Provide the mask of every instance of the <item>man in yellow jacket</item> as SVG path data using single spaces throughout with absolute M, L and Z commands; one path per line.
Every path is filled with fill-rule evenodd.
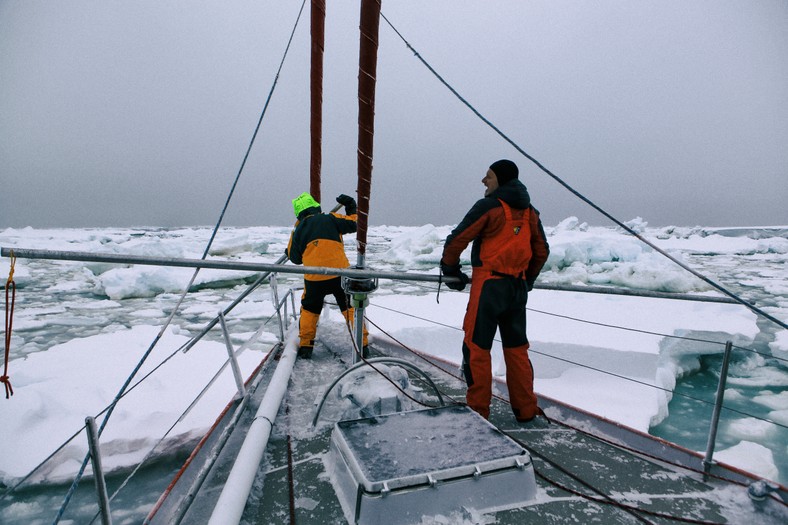
M 323 213 L 318 202 L 309 193 L 304 192 L 292 201 L 297 222 L 291 235 L 286 254 L 293 263 L 308 266 L 336 268 L 346 268 L 350 265 L 344 250 L 342 235 L 357 232 L 357 203 L 352 197 L 342 194 L 336 198 L 337 202 L 344 206 L 346 214 L 332 213 Z M 347 296 L 341 285 L 341 277 L 321 274 L 304 274 L 304 290 L 301 301 L 301 312 L 299 329 L 300 345 L 297 356 L 304 358 L 311 358 L 320 314 L 327 294 L 333 295 L 347 322 L 352 324 L 355 309 L 348 307 Z M 363 336 L 363 352 L 366 357 L 368 341 L 368 333 L 364 327 Z

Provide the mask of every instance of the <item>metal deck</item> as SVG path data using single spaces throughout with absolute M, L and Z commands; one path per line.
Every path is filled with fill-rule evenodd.
M 614 443 L 628 444 L 624 433 L 602 440 L 567 426 L 558 421 L 548 424 L 540 418 L 529 424 L 516 423 L 507 404 L 494 398 L 490 421 L 506 434 L 521 443 L 531 456 L 537 484 L 535 497 L 523 506 L 482 514 L 475 508 L 457 508 L 454 512 L 440 511 L 450 521 L 508 524 L 677 523 L 670 516 L 696 523 L 758 523 L 764 525 L 788 523 L 788 508 L 770 498 L 758 503 L 748 497 L 746 485 L 713 479 L 704 482 L 701 474 L 627 450 Z M 255 490 L 244 511 L 242 523 L 259 524 L 299 523 L 303 524 L 347 523 L 346 517 L 329 473 L 332 423 L 323 422 L 311 428 L 318 392 L 349 366 L 346 360 L 320 344 L 310 360 L 297 360 L 287 399 L 281 409 L 255 483 Z M 209 516 L 233 452 L 229 446 L 195 500 L 199 504 L 187 514 L 184 523 L 204 523 Z M 424 369 L 447 395 L 462 400 L 465 388 L 463 383 L 426 366 L 424 361 L 411 358 L 416 365 Z M 169 523 L 165 507 L 152 523 Z M 548 413 L 559 420 L 566 415 L 561 410 L 548 408 Z M 569 416 L 572 421 L 582 421 L 585 415 L 573 413 Z M 665 455 L 670 462 L 681 462 L 679 453 L 674 457 L 669 453 Z M 635 434 L 633 446 L 649 437 Z M 654 449 L 671 448 L 654 439 Z M 376 353 L 382 345 L 373 345 L 372 352 Z M 446 453 L 450 455 L 455 451 L 447 447 Z M 736 478 L 735 471 L 725 477 Z

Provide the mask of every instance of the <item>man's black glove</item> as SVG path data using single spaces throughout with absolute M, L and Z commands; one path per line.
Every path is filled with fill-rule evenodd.
M 357 204 L 354 198 L 350 196 L 344 194 L 340 194 L 336 199 L 338 203 L 343 205 L 347 214 L 352 215 L 356 214 L 357 210 Z
M 532 291 L 533 288 L 535 283 L 535 280 L 527 279 L 526 283 L 527 285 L 527 290 L 528 292 Z
M 448 265 L 442 262 L 440 266 L 443 274 L 450 277 L 457 277 L 461 282 L 446 282 L 446 284 L 451 290 L 461 291 L 465 289 L 466 285 L 470 282 L 470 278 L 466 274 L 461 271 L 461 264 L 453 265 Z

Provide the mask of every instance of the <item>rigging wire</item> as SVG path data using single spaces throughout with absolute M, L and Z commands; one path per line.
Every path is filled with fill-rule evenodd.
M 645 330 L 588 320 L 570 316 L 527 307 L 528 311 L 588 324 L 648 335 L 653 335 L 659 337 L 724 346 L 726 342 L 718 341 L 707 339 L 670 334 Z M 461 331 L 461 328 L 422 317 L 410 313 L 398 311 L 391 308 L 376 304 L 373 306 L 402 315 L 434 324 L 455 330 Z M 735 345 L 732 347 L 741 351 L 758 355 L 762 357 L 788 363 L 788 359 L 758 351 L 754 349 Z
M 556 481 L 534 468 L 535 475 L 559 489 L 587 500 L 600 504 L 613 506 L 627 512 L 645 523 L 651 523 L 643 517 L 640 513 L 650 516 L 678 522 L 700 525 L 723 525 L 723 522 L 715 522 L 684 517 L 649 510 L 633 505 L 623 503 L 613 498 L 569 470 L 535 450 L 532 445 L 527 445 L 521 440 L 505 431 L 501 431 L 525 448 L 532 454 L 577 482 L 602 496 L 599 498 L 576 490 Z
M 685 470 L 701 474 L 725 482 L 742 486 L 746 486 L 746 484 L 735 480 L 703 471 L 650 454 L 627 446 L 600 435 L 596 435 L 565 422 L 555 421 L 560 425 L 607 444 Z M 710 525 L 715 525 L 714 522 L 693 521 L 683 518 L 653 512 L 623 504 L 603 494 L 606 500 L 598 500 L 594 498 L 572 490 L 534 471 L 543 479 L 561 489 L 585 498 L 604 504 L 612 504 L 619 507 L 677 521 Z M 463 379 L 438 366 L 423 355 L 417 352 L 394 337 L 372 321 L 367 319 L 376 328 L 406 351 L 447 375 L 455 379 L 461 380 Z M 578 481 L 601 494 L 601 492 L 586 482 L 565 470 L 559 465 L 542 455 L 534 454 Z M 770 499 L 784 506 L 788 506 L 788 504 L 775 495 L 769 495 Z M 493 397 L 506 404 L 510 404 L 509 400 L 493 392 Z M 522 444 L 520 440 L 501 429 L 500 430 Z M 441 394 L 451 399 L 450 395 L 441 390 Z M 531 451 L 531 446 L 522 445 Z
M 195 397 L 186 409 L 184 409 L 180 415 L 139 462 L 135 467 L 122 482 L 109 498 L 111 503 L 128 484 L 131 480 L 139 471 L 146 462 L 152 457 L 154 453 L 175 428 L 191 411 L 214 383 L 220 376 L 228 364 L 228 359 L 219 369 L 203 388 Z M 272 348 L 271 352 L 264 357 L 258 368 L 254 370 L 250 377 L 255 377 L 259 369 L 268 358 L 274 350 Z M 101 515 L 98 511 L 90 522 L 91 524 Z M 227 409 L 226 407 L 219 417 L 221 418 Z M 141 379 L 135 386 L 139 385 L 142 381 Z M 172 357 L 171 355 L 167 360 Z
M 712 344 L 725 346 L 726 342 L 718 341 L 696 337 L 682 336 L 638 329 L 583 319 L 566 315 L 549 312 L 527 307 L 528 311 L 539 313 L 545 315 L 562 318 L 569 320 L 605 327 L 629 331 L 668 338 L 690 341 Z M 746 347 L 733 344 L 732 347 L 737 350 L 754 354 L 767 359 L 788 363 L 788 358 L 784 358 L 773 354 Z M 417 281 L 407 281 L 392 279 L 392 281 L 415 288 L 419 288 L 430 293 L 437 291 L 441 288 L 427 283 L 421 283 Z M 408 315 L 419 318 L 400 311 L 401 315 Z M 536 284 L 535 289 L 539 289 L 540 285 Z M 458 292 L 467 294 L 469 292 Z
M 83 425 L 70 436 L 50 454 L 13 485 L 0 494 L 0 500 L 13 493 L 62 450 L 79 436 L 85 429 L 87 425 Z M 151 370 L 140 378 L 121 395 L 121 399 L 132 392 L 186 347 L 191 341 L 185 343 L 168 355 Z M 178 419 L 179 422 L 193 407 L 204 394 L 206 389 L 216 380 L 229 364 L 227 359 L 210 380 L 206 386 Z M 256 339 L 262 331 L 273 319 L 275 314 L 271 314 L 266 320 L 258 331 L 236 350 L 236 356 L 244 351 L 252 341 Z M 110 499 L 115 498 L 122 487 L 126 485 L 144 462 L 148 459 L 148 455 L 141 460 L 139 465 L 124 481 L 120 488 L 116 490 Z M 151 452 L 155 450 L 171 431 L 177 421 L 154 446 Z M 110 404 L 96 414 L 96 418 L 104 414 L 111 408 Z
M 277 85 L 279 76 L 288 53 L 303 12 L 306 0 L 302 3 L 278 69 L 249 145 L 222 210 L 201 258 L 205 259 L 216 236 L 244 168 L 250 152 L 256 138 L 274 91 Z M 133 379 L 161 338 L 177 312 L 185 297 L 188 293 L 200 269 L 196 268 L 189 283 L 158 334 L 154 339 L 136 366 L 120 389 L 105 416 L 98 430 L 98 435 L 101 435 L 117 404 Z M 76 477 L 70 487 L 52 524 L 57 525 L 61 519 L 83 475 L 90 458 L 89 452 L 84 459 Z
M 532 446 L 527 446 L 518 438 L 505 431 L 501 431 L 528 450 L 534 455 L 584 486 L 601 496 L 601 498 L 588 495 L 568 487 L 546 476 L 534 468 L 534 473 L 548 483 L 562 490 L 588 500 L 601 504 L 614 506 L 629 514 L 642 523 L 654 525 L 649 521 L 638 513 L 640 513 L 669 520 L 702 525 L 722 525 L 714 522 L 684 518 L 663 513 L 651 511 L 623 503 L 606 494 L 601 490 L 559 465 L 542 454 L 535 451 Z M 389 377 L 366 360 L 360 352 L 359 357 L 378 374 L 387 380 L 401 393 L 413 401 L 428 408 L 436 408 L 415 399 L 393 381 Z M 410 350 L 409 348 L 392 336 L 383 330 L 375 323 L 364 318 L 383 333 L 405 349 Z M 440 394 L 460 405 L 467 405 L 454 399 L 445 390 L 441 390 Z M 346 322 L 349 335 L 353 338 L 353 332 L 349 322 Z M 411 350 L 412 354 L 420 357 L 429 363 L 427 359 Z M 507 404 L 508 399 L 494 396 Z M 353 341 L 354 350 L 358 352 L 357 344 Z
M 602 499 L 595 498 L 569 488 L 543 475 L 534 468 L 534 472 L 547 482 L 565 491 L 601 504 L 605 504 L 615 506 L 628 513 L 643 523 L 651 523 L 637 513 L 640 512 L 671 520 L 708 525 L 718 525 L 712 522 L 692 521 L 666 514 L 650 512 L 637 507 L 624 504 L 616 500 L 591 484 L 583 480 L 541 454 L 536 453 L 531 446 L 527 446 L 520 440 L 506 431 L 499 429 L 503 433 L 510 437 L 535 455 L 598 494 L 602 496 Z M 433 367 L 437 368 L 455 379 L 460 379 L 447 371 L 437 367 L 425 357 L 414 351 L 382 329 L 371 320 L 370 323 L 395 342 L 413 355 L 422 359 Z M 494 394 L 494 397 L 509 405 L 509 400 Z M 443 390 L 441 394 L 451 399 L 453 398 Z M 573 428 L 569 425 L 562 423 L 562 425 Z M 456 404 L 465 405 L 465 403 L 458 402 Z M 608 444 L 615 446 L 612 442 Z
M 374 371 L 392 385 L 397 390 L 410 400 L 421 406 L 428 408 L 436 408 L 436 406 L 430 405 L 413 397 L 392 379 L 386 374 L 372 363 L 368 361 L 358 347 L 350 321 L 346 320 L 346 326 L 352 342 L 353 349 L 361 361 L 362 361 Z M 455 400 L 452 397 L 447 395 L 455 404 L 465 404 Z M 371 324 L 379 328 L 376 324 L 372 323 Z M 365 315 L 364 320 L 368 320 Z
M 788 324 L 780 320 L 755 306 L 710 278 L 695 270 L 660 248 L 576 190 L 562 179 L 553 173 L 539 161 L 527 152 L 485 117 L 433 68 L 383 14 L 380 15 L 414 55 L 453 95 L 502 138 L 537 167 L 571 193 L 630 234 L 675 264 L 757 314 L 783 328 L 788 330 Z
M 530 348 L 529 352 L 573 365 L 653 389 L 662 391 L 671 395 L 684 398 L 708 406 L 714 406 L 715 403 L 680 392 L 655 385 L 629 377 L 581 363 L 535 350 Z M 726 344 L 715 341 L 702 340 L 680 336 L 662 334 L 612 325 L 602 325 L 612 328 L 658 336 L 717 344 Z M 412 314 L 395 310 L 387 307 L 370 304 L 373 306 L 405 316 L 421 320 L 426 322 L 458 331 L 463 331 L 458 327 L 446 324 Z M 775 426 L 788 429 L 787 425 L 723 405 L 722 408 L 729 412 L 765 422 Z M 405 346 L 385 331 L 381 327 L 370 321 L 370 323 L 399 344 Z M 578 319 L 572 319 L 581 322 L 595 323 Z M 539 312 L 562 317 L 566 317 L 556 314 L 550 314 L 546 312 Z
M 658 512 L 651 511 L 638 507 L 620 502 L 540 453 L 536 452 L 531 445 L 526 446 L 521 440 L 502 429 L 501 431 L 542 460 L 589 489 L 599 494 L 601 499 L 575 490 L 560 483 L 548 477 L 534 468 L 534 473 L 548 483 L 562 490 L 593 502 L 618 508 L 632 516 L 640 522 L 653 525 L 650 521 L 643 517 L 639 513 L 678 522 L 702 525 L 723 525 L 715 522 L 691 519 Z M 371 367 L 380 375 L 390 381 L 398 391 L 419 404 L 428 408 L 435 408 L 413 398 L 398 385 L 389 379 L 386 375 L 371 364 L 366 363 Z M 386 332 L 373 322 L 365 319 L 398 344 L 416 356 L 420 357 L 434 367 L 427 359 L 415 352 Z M 467 405 L 455 399 L 444 390 L 440 390 L 441 395 L 453 401 L 458 405 Z M 494 397 L 508 404 L 509 400 L 498 396 Z M 600 438 L 584 432 L 584 434 L 595 439 Z M 612 446 L 616 445 L 603 439 L 600 439 Z M 635 454 L 640 451 L 630 450 Z M 713 476 L 720 479 L 726 479 L 718 476 Z M 361 360 L 367 362 L 362 355 Z M 350 336 L 353 335 L 349 327 Z M 560 423 L 570 428 L 573 427 Z

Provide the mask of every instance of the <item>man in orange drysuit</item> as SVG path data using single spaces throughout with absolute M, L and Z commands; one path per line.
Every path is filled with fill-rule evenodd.
M 337 268 L 346 268 L 350 266 L 344 248 L 342 235 L 357 232 L 357 205 L 355 199 L 347 195 L 341 195 L 336 198 L 337 202 L 344 206 L 346 215 L 335 213 L 322 213 L 320 205 L 310 194 L 305 192 L 292 201 L 297 221 L 286 250 L 287 257 L 294 263 L 307 266 Z M 333 295 L 343 315 L 348 323 L 353 323 L 354 309 L 348 306 L 347 296 L 341 285 L 341 277 L 321 274 L 305 274 L 304 279 L 304 291 L 302 296 L 299 328 L 300 344 L 297 357 L 311 358 L 320 314 L 327 295 Z M 367 355 L 368 335 L 365 325 L 363 331 L 363 356 Z
M 532 420 L 538 412 L 537 399 L 533 391 L 533 371 L 528 355 L 529 343 L 526 334 L 526 304 L 528 295 L 549 254 L 549 246 L 537 211 L 531 204 L 527 189 L 518 179 L 518 168 L 511 160 L 499 160 L 491 165 L 481 182 L 486 186 L 485 196 L 476 202 L 459 224 L 446 239 L 441 261 L 441 269 L 444 275 L 457 277 L 462 281 L 446 285 L 455 290 L 463 290 L 469 279 L 461 270 L 459 257 L 469 243 L 473 242 L 471 255 L 472 273 L 470 296 L 463 325 L 463 370 L 468 387 L 466 397 L 467 404 L 484 417 L 489 418 L 492 390 L 491 349 L 496 330 L 500 330 L 506 369 L 506 379 L 515 419 L 522 422 Z

